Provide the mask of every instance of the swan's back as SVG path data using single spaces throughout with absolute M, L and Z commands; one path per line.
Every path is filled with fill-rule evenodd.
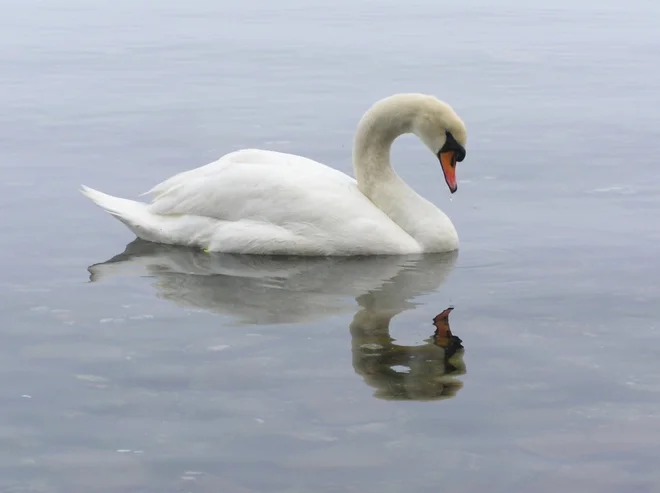
M 256 149 L 242 149 L 226 154 L 216 161 L 197 168 L 179 173 L 156 185 L 143 195 L 151 195 L 155 197 L 191 179 L 201 179 L 211 176 L 227 167 L 234 165 L 236 166 L 257 165 L 276 166 L 280 169 L 284 169 L 304 165 L 312 167 L 320 165 L 316 161 L 300 156 L 281 152 Z M 351 180 L 348 176 L 329 167 L 322 166 L 326 169 Z

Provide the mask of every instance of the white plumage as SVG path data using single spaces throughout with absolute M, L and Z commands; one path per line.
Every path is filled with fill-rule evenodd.
M 127 226 L 137 237 L 153 242 L 197 247 L 211 251 L 246 254 L 345 255 L 405 254 L 457 250 L 458 238 L 450 219 L 436 207 L 413 191 L 392 169 L 389 162 L 389 149 L 394 139 L 403 133 L 414 132 L 436 154 L 445 143 L 447 131 L 463 144 L 465 140 L 465 127 L 450 107 L 430 96 L 415 94 L 400 94 L 379 101 L 362 117 L 354 142 L 354 167 L 357 180 L 339 171 L 305 157 L 272 151 L 249 149 L 232 152 L 209 164 L 171 177 L 151 189 L 152 203 L 145 203 L 114 197 L 83 185 L 82 193 Z

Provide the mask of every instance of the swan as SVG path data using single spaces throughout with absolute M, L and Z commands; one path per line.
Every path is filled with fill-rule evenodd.
M 429 201 L 419 195 L 395 172 L 390 163 L 390 148 L 396 137 L 412 132 L 438 157 L 450 192 L 457 192 L 456 163 L 464 160 L 467 135 L 465 125 L 451 106 L 431 95 L 407 93 L 393 95 L 378 101 L 369 108 L 359 122 L 353 141 L 353 163 L 355 178 L 330 167 L 301 156 L 259 149 L 245 149 L 232 152 L 209 164 L 177 174 L 158 184 L 143 195 L 153 195 L 151 204 L 115 197 L 82 185 L 81 192 L 96 204 L 123 223 L 139 238 L 156 243 L 194 247 L 212 252 L 271 255 L 334 256 L 400 255 L 457 251 L 459 244 L 456 229 L 447 215 Z

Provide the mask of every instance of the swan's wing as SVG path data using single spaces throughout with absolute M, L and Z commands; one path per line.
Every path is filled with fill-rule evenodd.
M 152 241 L 199 246 L 206 249 L 245 253 L 261 253 L 290 252 L 315 255 L 338 254 L 363 254 L 372 252 L 400 254 L 419 251 L 419 244 L 360 191 L 355 180 L 342 172 L 303 157 L 270 151 L 246 150 L 230 154 L 211 164 L 180 174 L 154 187 L 154 199 L 146 206 L 147 218 L 134 228 L 139 237 Z
M 319 163 L 310 159 L 300 156 L 281 152 L 256 149 L 244 149 L 229 153 L 217 160 L 208 164 L 194 169 L 179 173 L 156 185 L 142 195 L 152 195 L 156 197 L 192 180 L 197 179 L 202 179 L 211 176 L 229 166 L 235 165 L 239 166 L 250 165 L 265 165 L 277 167 L 287 167 L 292 165 L 311 166 L 324 166 Z
M 333 218 L 344 221 L 347 216 L 364 216 L 391 222 L 388 217 L 377 208 L 360 192 L 354 179 L 336 170 L 309 159 L 298 156 L 268 151 L 249 150 L 230 154 L 211 164 L 180 174 L 154 187 L 155 196 L 149 207 L 149 213 L 163 215 L 192 215 L 227 221 L 252 220 L 281 225 L 293 222 L 311 223 L 319 225 Z

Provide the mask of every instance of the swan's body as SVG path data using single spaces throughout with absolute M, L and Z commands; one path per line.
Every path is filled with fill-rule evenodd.
M 389 150 L 394 139 L 403 133 L 414 132 L 435 153 L 443 154 L 442 162 L 449 186 L 454 192 L 453 170 L 456 160 L 446 166 L 444 154 L 454 154 L 451 144 L 464 154 L 465 127 L 450 107 L 430 96 L 418 94 L 394 95 L 377 103 L 363 116 L 356 133 L 353 156 L 356 180 L 339 171 L 304 157 L 272 151 L 250 149 L 233 152 L 212 163 L 174 176 L 157 185 L 148 192 L 154 198 L 149 204 L 110 196 L 84 186 L 82 192 L 98 205 L 121 221 L 140 238 L 153 242 L 197 247 L 211 251 L 246 254 L 351 255 L 405 254 L 452 251 L 458 249 L 458 236 L 449 218 L 431 203 L 414 192 L 392 169 L 389 162 Z

